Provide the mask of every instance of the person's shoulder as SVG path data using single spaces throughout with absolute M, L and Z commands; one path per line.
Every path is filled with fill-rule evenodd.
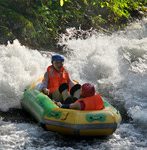
M 52 68 L 52 65 L 50 65 L 47 67 L 47 71 Z
M 68 73 L 68 69 L 64 66 L 63 65 L 63 70 Z
M 54 65 L 50 65 L 46 68 L 52 67 Z
M 100 96 L 101 98 L 101 94 L 99 93 L 95 93 L 96 96 Z

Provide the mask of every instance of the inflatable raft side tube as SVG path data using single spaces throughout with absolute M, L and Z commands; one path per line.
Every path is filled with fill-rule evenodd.
M 34 116 L 37 121 L 42 122 L 44 121 L 42 120 L 45 113 L 50 111 L 55 108 L 58 108 L 58 106 L 54 104 L 55 103 L 51 101 L 48 96 L 45 95 L 36 90 L 29 90 L 29 89 L 24 92 L 24 96 L 21 103 L 22 107 L 26 108 L 24 109 L 26 110 Z

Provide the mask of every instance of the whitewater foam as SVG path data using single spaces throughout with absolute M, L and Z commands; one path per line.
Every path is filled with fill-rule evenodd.
M 130 117 L 132 117 L 134 121 L 138 122 L 143 123 L 147 122 L 146 114 L 147 98 L 146 90 L 147 88 L 147 23 L 146 18 L 140 22 L 136 22 L 134 26 L 131 26 L 123 32 L 114 33 L 113 35 L 109 36 L 104 35 L 100 34 L 94 35 L 86 39 L 74 39 L 69 39 L 65 36 L 62 37 L 63 45 L 66 45 L 65 50 L 67 52 L 67 56 L 69 60 L 69 64 L 66 64 L 72 73 L 73 77 L 76 78 L 83 83 L 84 82 L 91 82 L 96 85 L 99 92 L 100 92 L 110 100 L 110 102 L 117 103 L 121 105 L 123 101 L 123 104 L 126 110 Z M 60 44 L 61 46 L 61 39 Z
M 8 44 L 8 46 L 1 45 L 0 48 L 0 110 L 5 111 L 6 111 L 10 108 L 20 107 L 20 99 L 22 98 L 23 92 L 26 86 L 30 84 L 33 81 L 37 79 L 37 77 L 41 75 L 45 71 L 45 67 L 50 63 L 50 59 L 48 59 L 44 57 L 36 50 L 31 50 L 25 47 L 20 45 L 20 44 L 16 39 L 13 44 Z

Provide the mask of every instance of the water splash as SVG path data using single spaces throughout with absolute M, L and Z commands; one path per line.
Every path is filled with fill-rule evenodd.
M 69 62 L 67 65 L 74 78 L 78 79 L 81 83 L 86 82 L 91 82 L 97 86 L 98 91 L 108 98 L 113 104 L 119 106 L 120 110 L 124 106 L 130 116 L 133 120 L 137 122 L 138 120 L 143 123 L 147 121 L 146 115 L 146 111 L 147 101 L 146 103 L 147 96 L 146 92 L 147 86 L 147 19 L 145 19 L 140 22 L 137 22 L 127 28 L 126 31 L 115 33 L 110 36 L 99 34 L 95 34 L 86 39 L 76 38 L 71 39 L 64 36 L 62 38 L 62 43 L 60 40 L 60 44 L 66 45 L 65 49 Z
M 45 69 L 45 68 L 50 61 L 50 59 L 47 59 L 40 54 L 37 50 L 29 50 L 29 49 L 25 47 L 20 45 L 20 44 L 17 40 L 13 42 L 15 43 L 13 44 L 8 44 L 8 46 L 1 45 L 0 48 L 0 110 L 7 111 L 9 108 L 20 107 L 20 99 L 22 98 L 23 92 L 26 86 L 30 84 L 32 81 L 36 80 L 36 78 L 42 74 Z

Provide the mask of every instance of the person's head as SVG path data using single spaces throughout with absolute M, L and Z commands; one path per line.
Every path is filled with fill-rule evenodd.
M 95 95 L 95 89 L 94 85 L 93 85 L 89 83 L 86 83 L 82 85 L 81 90 L 81 95 L 83 98 L 88 97 Z
M 56 70 L 60 70 L 62 68 L 64 60 L 64 57 L 60 55 L 56 54 L 57 55 L 53 55 L 51 60 L 52 64 Z

